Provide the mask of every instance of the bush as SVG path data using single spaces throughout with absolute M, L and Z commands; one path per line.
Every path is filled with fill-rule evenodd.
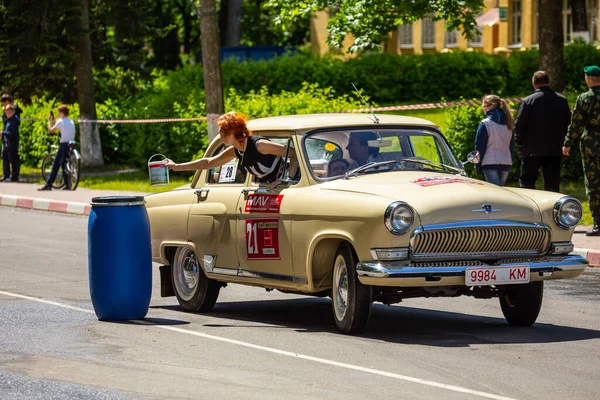
M 59 103 L 54 100 L 47 102 L 35 97 L 28 106 L 23 106 L 22 120 L 19 130 L 19 152 L 23 164 L 40 168 L 44 157 L 51 151 L 50 144 L 58 144 L 60 134 L 48 134 L 47 122 L 50 110 L 54 110 L 56 115 L 56 108 Z M 69 107 L 70 113 L 70 118 L 75 120 L 79 118 L 79 109 L 77 105 L 73 105 Z M 29 119 L 40 119 L 39 121 Z
M 230 60 L 222 63 L 223 81 L 226 90 L 233 88 L 239 93 L 259 92 L 262 87 L 267 87 L 270 93 L 293 92 L 301 90 L 304 82 L 317 83 L 322 87 L 330 87 L 340 94 L 350 94 L 353 90 L 352 81 L 378 104 L 393 104 L 436 101 L 441 99 L 478 98 L 487 93 L 494 93 L 504 96 L 519 96 L 532 93 L 531 76 L 539 67 L 539 53 L 536 48 L 524 51 L 515 51 L 508 57 L 477 52 L 456 51 L 458 52 L 398 56 L 385 53 L 364 54 L 345 60 L 330 55 L 323 57 L 302 53 L 284 56 L 265 61 L 245 61 L 240 63 Z M 600 51 L 593 45 L 577 42 L 565 47 L 565 79 L 567 90 L 578 92 L 584 89 L 585 84 L 582 78 L 582 70 L 588 64 L 600 64 Z M 188 66 L 160 77 L 153 84 L 170 88 L 174 93 L 185 94 L 192 88 L 203 88 L 202 65 Z M 155 87 L 150 87 L 146 89 L 152 91 Z
M 145 166 L 150 156 L 156 153 L 161 153 L 180 162 L 190 160 L 202 156 L 208 144 L 206 121 L 198 122 L 178 122 L 143 124 L 101 124 L 99 127 L 105 161 L 110 164 Z M 345 109 L 362 107 L 357 99 L 346 95 L 338 96 L 332 88 L 322 88 L 317 84 L 304 84 L 297 93 L 287 92 L 272 95 L 265 87 L 258 91 L 242 94 L 231 88 L 225 97 L 225 109 L 238 111 L 252 118 L 266 116 L 340 111 Z M 177 96 L 167 85 L 158 84 L 153 88 L 134 100 L 126 101 L 107 100 L 97 106 L 98 119 L 196 118 L 205 114 L 204 91 L 197 89 L 188 91 L 187 97 Z M 49 150 L 49 144 L 59 139 L 48 136 L 45 119 L 53 105 L 34 98 L 33 104 L 26 108 L 23 117 L 44 118 L 44 121 L 35 121 L 24 123 L 21 130 L 21 154 L 26 165 L 39 166 L 43 157 Z M 73 107 L 71 114 L 72 119 L 78 119 L 79 115 L 77 107 Z

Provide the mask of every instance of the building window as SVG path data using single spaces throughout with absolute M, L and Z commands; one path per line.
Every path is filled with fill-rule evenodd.
M 512 0 L 511 3 L 511 17 L 510 24 L 511 22 L 510 31 L 510 44 L 516 45 L 521 43 L 521 23 L 522 19 L 521 4 L 521 0 Z
M 400 48 L 413 48 L 413 24 L 404 24 L 399 26 L 399 44 Z
M 451 31 L 446 31 L 444 37 L 444 44 L 445 48 L 454 48 L 458 47 L 458 30 L 455 30 Z
M 563 0 L 563 26 L 564 42 L 570 42 L 573 38 L 573 33 L 572 14 L 571 1 L 569 0 Z
M 587 0 L 587 12 L 588 28 L 590 35 L 590 41 L 598 41 L 598 0 Z
M 483 42 L 482 33 L 480 33 L 476 31 L 475 30 L 472 34 L 472 39 L 468 42 L 468 46 L 471 47 L 481 47 L 483 46 Z M 483 27 L 479 27 L 480 30 L 483 31 Z
M 427 17 L 422 20 L 422 48 L 435 48 L 435 23 L 431 17 Z

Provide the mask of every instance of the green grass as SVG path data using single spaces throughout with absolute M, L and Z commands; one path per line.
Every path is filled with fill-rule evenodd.
M 149 182 L 149 177 L 147 171 L 139 171 L 137 172 L 114 174 L 99 176 L 83 176 L 80 181 L 79 187 L 98 190 L 117 190 L 147 192 L 160 192 L 170 190 L 190 182 L 191 174 L 176 174 L 170 173 L 170 184 L 166 186 L 151 186 Z
M 446 110 L 441 108 L 435 109 L 413 110 L 392 111 L 377 113 L 378 114 L 382 114 L 403 115 L 411 117 L 422 118 L 432 122 L 440 127 L 443 131 L 445 126 L 447 117 L 446 114 Z

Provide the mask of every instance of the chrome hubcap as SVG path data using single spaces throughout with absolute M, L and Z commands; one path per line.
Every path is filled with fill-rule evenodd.
M 336 317 L 339 321 L 343 320 L 347 310 L 348 296 L 348 280 L 346 263 L 344 259 L 341 255 L 338 255 L 335 261 L 334 266 L 333 295 L 333 299 L 334 309 Z
M 193 297 L 197 287 L 199 279 L 199 267 L 194 252 L 190 249 L 186 249 L 182 251 L 179 251 L 175 261 L 175 275 L 176 289 L 179 295 L 183 300 L 188 301 Z

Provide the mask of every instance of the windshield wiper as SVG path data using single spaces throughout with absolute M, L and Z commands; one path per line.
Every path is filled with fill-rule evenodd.
M 376 168 L 384 165 L 395 164 L 399 162 L 395 160 L 387 160 L 389 161 L 371 162 L 363 165 L 349 171 L 345 173 L 344 178 L 344 179 L 348 179 L 349 177 L 358 175 L 360 173 L 372 168 Z
M 413 162 L 421 164 L 430 166 L 435 168 L 439 168 L 448 170 L 448 169 L 459 173 L 463 173 L 465 171 L 464 170 L 444 164 L 437 164 L 432 162 L 428 160 L 424 160 L 419 158 L 414 158 L 411 157 L 407 158 L 403 158 L 400 162 L 402 163 L 406 161 L 407 162 Z

